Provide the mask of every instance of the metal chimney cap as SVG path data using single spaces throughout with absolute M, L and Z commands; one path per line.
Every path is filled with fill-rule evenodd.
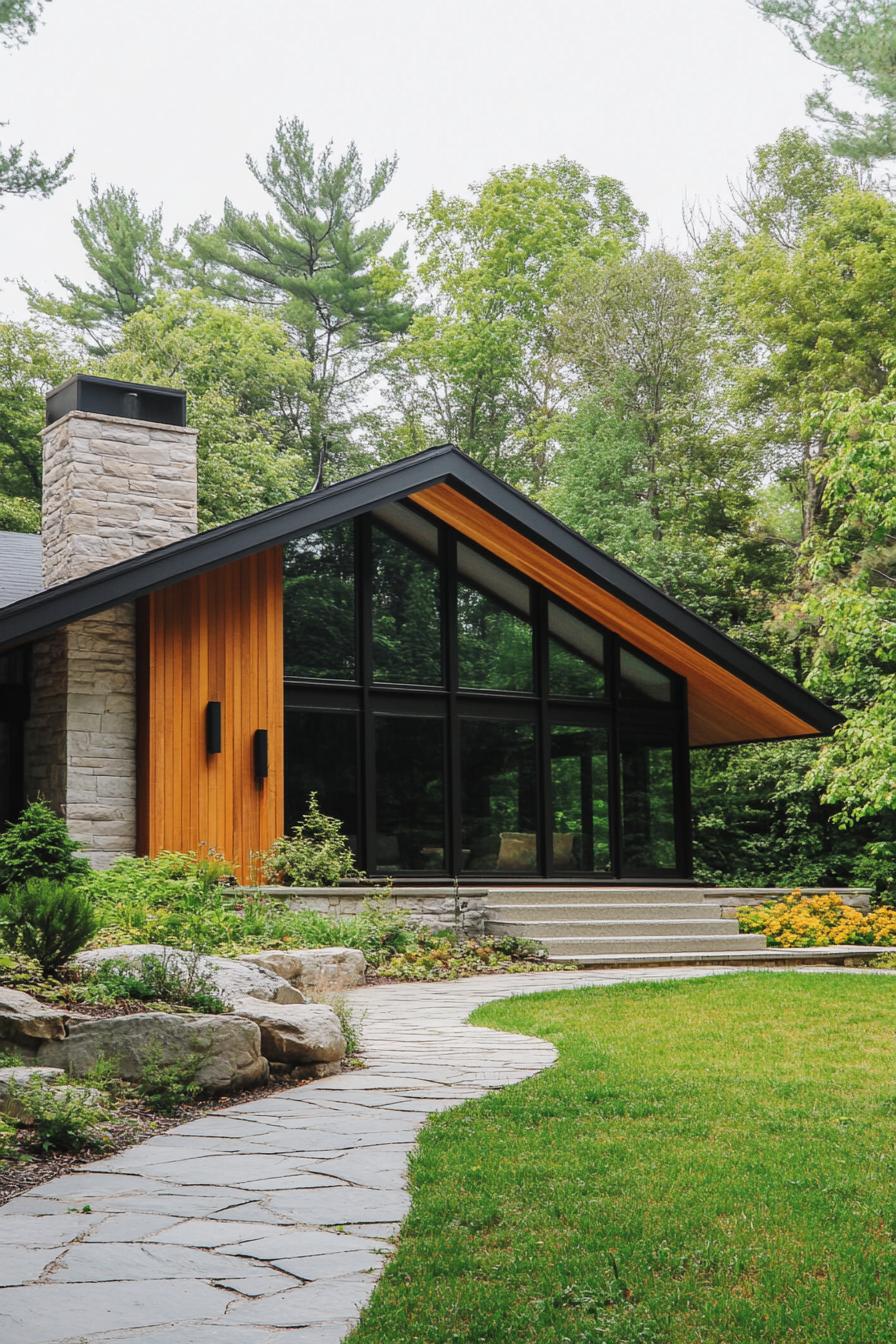
M 111 418 L 120 418 L 186 427 L 186 392 L 182 390 L 141 384 L 87 374 L 76 374 L 51 391 L 46 398 L 46 422 L 48 426 L 61 419 L 70 412 L 79 411 Z

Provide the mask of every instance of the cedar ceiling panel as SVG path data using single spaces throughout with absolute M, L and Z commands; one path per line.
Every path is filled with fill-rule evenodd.
M 550 591 L 688 680 L 690 743 L 695 746 L 818 735 L 816 729 L 672 633 L 544 549 L 448 485 L 439 484 L 409 496 L 416 503 Z

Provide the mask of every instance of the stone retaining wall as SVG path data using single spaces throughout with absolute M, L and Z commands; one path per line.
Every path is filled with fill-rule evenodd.
M 755 906 L 782 899 L 796 889 L 790 887 L 760 889 L 756 888 L 744 889 L 728 888 L 704 889 L 704 900 L 720 906 L 723 915 L 735 917 L 738 907 Z M 846 904 L 864 913 L 870 910 L 871 888 L 800 887 L 801 895 L 805 897 L 832 894 L 839 895 Z
M 346 918 L 360 913 L 365 903 L 375 898 L 387 910 L 402 910 L 407 912 L 411 922 L 435 931 L 456 930 L 470 937 L 479 937 L 485 934 L 487 889 L 460 888 L 456 893 L 453 887 L 429 888 L 400 888 L 384 889 L 363 887 L 335 888 L 294 888 L 270 886 L 243 890 L 259 891 L 266 896 L 281 899 L 291 911 L 313 910 L 335 918 Z

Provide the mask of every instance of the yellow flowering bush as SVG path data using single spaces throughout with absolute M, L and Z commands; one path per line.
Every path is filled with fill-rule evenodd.
M 737 912 L 741 932 L 764 933 L 770 946 L 798 948 L 845 944 L 883 946 L 896 945 L 896 908 L 880 906 L 867 915 L 848 905 L 835 893 L 803 897 L 798 889 L 781 900 L 753 907 L 741 907 Z

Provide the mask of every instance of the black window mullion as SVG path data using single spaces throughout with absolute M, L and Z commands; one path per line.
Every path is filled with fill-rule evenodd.
M 610 870 L 614 878 L 620 878 L 622 871 L 622 834 L 620 748 L 618 724 L 618 673 L 619 667 L 618 642 L 615 636 L 609 634 L 606 638 L 606 664 L 608 696 L 612 707 L 609 717 L 608 747 L 609 753 L 608 772 L 609 794 L 608 805 L 610 829 Z
M 376 788 L 374 722 L 371 710 L 371 691 L 373 668 L 372 635 L 372 546 L 370 517 L 366 514 L 356 520 L 356 570 L 358 626 L 358 675 L 361 686 L 361 720 L 360 767 L 362 858 L 361 867 L 366 871 L 373 871 L 376 855 Z
M 551 777 L 551 747 L 548 705 L 549 685 L 549 654 L 547 628 L 547 598 L 543 589 L 533 588 L 532 594 L 535 661 L 535 684 L 538 695 L 537 754 L 540 805 L 538 809 L 540 870 L 544 876 L 553 876 L 553 811 Z
M 440 558 L 444 675 L 447 692 L 447 732 L 446 755 L 447 774 L 445 791 L 447 870 L 456 876 L 461 871 L 462 842 L 459 715 L 457 697 L 459 679 L 457 625 L 457 545 L 455 536 L 447 527 L 439 526 L 439 554 Z

